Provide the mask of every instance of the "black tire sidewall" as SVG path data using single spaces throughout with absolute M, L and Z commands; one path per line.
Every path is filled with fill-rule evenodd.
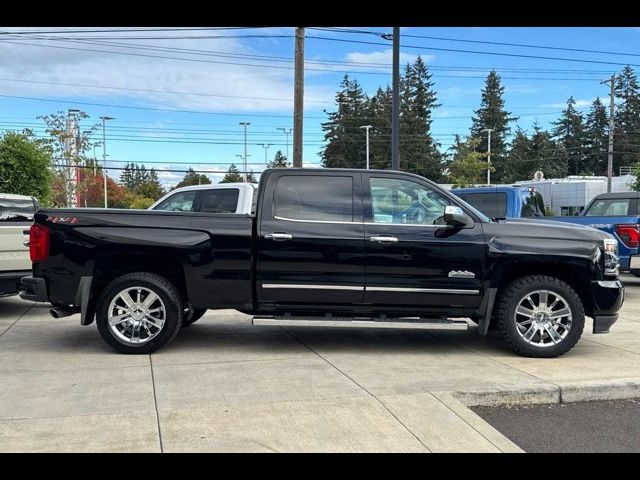
M 583 304 L 575 291 L 566 283 L 552 277 L 540 276 L 530 276 L 518 280 L 509 285 L 501 299 L 497 315 L 499 328 L 507 343 L 518 353 L 526 356 L 541 357 L 556 357 L 570 350 L 578 342 L 584 329 L 585 317 Z M 537 347 L 526 342 L 518 333 L 514 317 L 515 310 L 523 296 L 536 290 L 547 290 L 561 295 L 568 304 L 572 314 L 572 324 L 568 334 L 559 344 L 546 347 Z
M 114 280 L 106 287 L 97 304 L 96 321 L 98 329 L 103 339 L 113 348 L 119 352 L 131 354 L 143 354 L 152 352 L 167 344 L 174 338 L 182 323 L 182 310 L 178 294 L 173 286 L 163 278 L 156 275 L 144 274 L 129 274 Z M 162 332 L 149 342 L 136 346 L 124 343 L 113 335 L 108 324 L 108 306 L 115 296 L 123 290 L 134 286 L 141 286 L 149 289 L 160 296 L 166 310 L 166 317 Z

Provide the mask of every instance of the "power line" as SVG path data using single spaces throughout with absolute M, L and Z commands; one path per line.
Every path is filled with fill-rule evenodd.
M 421 35 L 403 33 L 402 37 L 444 41 L 479 44 L 516 47 L 525 48 L 542 49 L 588 53 L 640 57 L 640 54 L 634 53 L 597 50 L 566 47 L 561 47 L 545 45 L 526 44 L 505 42 L 488 41 L 435 36 Z M 382 36 L 384 33 L 367 30 L 346 29 L 342 28 L 322 27 L 308 29 L 312 30 L 318 30 L 371 35 Z
M 640 64 L 613 62 L 597 60 L 589 60 L 570 58 L 555 57 L 520 54 L 500 52 L 490 52 L 474 50 L 468 50 L 436 47 L 401 44 L 403 48 L 426 50 L 445 51 L 463 53 L 512 57 L 560 61 L 611 65 L 622 66 L 640 66 Z M 349 43 L 375 45 L 380 45 L 389 47 L 389 43 L 366 41 L 362 41 L 330 37 L 312 36 L 308 36 L 307 38 L 329 41 L 344 42 Z

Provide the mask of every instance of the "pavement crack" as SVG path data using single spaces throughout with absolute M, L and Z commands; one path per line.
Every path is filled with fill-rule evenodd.
M 153 363 L 151 354 L 148 354 L 150 367 L 152 384 L 154 404 L 154 409 L 155 413 L 158 432 L 159 444 L 160 449 L 160 453 L 164 452 L 160 421 L 158 409 L 158 406 L 156 390 L 154 372 L 153 367 Z
M 0 338 L 6 333 L 22 318 L 35 306 L 36 302 L 34 302 L 20 315 L 19 315 L 17 319 L 12 323 L 1 333 L 0 334 Z
M 382 401 L 374 394 L 326 358 L 298 337 L 281 326 L 280 327 L 282 330 L 318 357 L 353 383 L 369 395 L 385 409 L 399 424 L 425 448 L 427 452 L 431 453 L 431 450 L 427 446 L 383 401 Z

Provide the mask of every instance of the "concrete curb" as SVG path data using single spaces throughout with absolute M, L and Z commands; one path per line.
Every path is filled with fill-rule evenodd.
M 527 404 L 543 404 L 564 403 L 588 401 L 626 399 L 633 398 L 640 398 L 640 378 L 632 378 L 630 379 L 623 379 L 600 381 L 566 382 L 560 382 L 555 385 L 551 384 L 513 389 L 501 389 L 451 392 L 451 395 L 459 400 L 468 407 Z

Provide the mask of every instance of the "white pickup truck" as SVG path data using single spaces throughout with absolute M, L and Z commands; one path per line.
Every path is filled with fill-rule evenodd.
M 33 214 L 41 207 L 35 197 L 20 195 L 0 193 L 0 297 L 18 293 L 18 285 L 21 278 L 30 275 L 32 266 L 28 247 L 24 243 L 27 238 L 24 234 L 24 230 L 29 228 L 33 221 Z
M 222 184 L 210 184 L 182 187 L 171 191 L 150 206 L 147 210 L 160 210 L 194 212 L 221 213 L 250 214 L 255 208 L 257 184 L 249 183 L 224 183 Z

